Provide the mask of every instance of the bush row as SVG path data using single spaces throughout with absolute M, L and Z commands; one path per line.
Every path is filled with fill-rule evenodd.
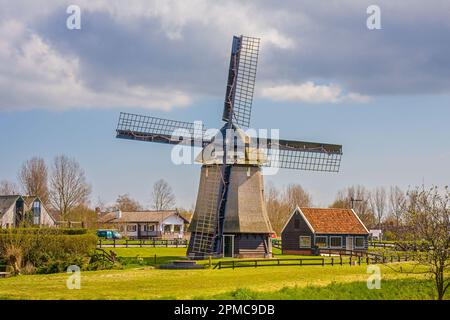
M 89 230 L 82 228 L 57 228 L 44 227 L 40 228 L 22 228 L 4 229 L 0 229 L 0 234 L 30 234 L 51 235 L 80 235 L 87 234 Z
M 0 257 L 7 261 L 8 265 L 12 268 L 14 273 L 47 273 L 62 272 L 66 270 L 69 265 L 76 265 L 83 269 L 88 269 L 90 258 L 96 247 L 97 237 L 93 234 L 74 234 L 76 235 L 24 232 L 12 232 L 10 233 L 0 233 Z

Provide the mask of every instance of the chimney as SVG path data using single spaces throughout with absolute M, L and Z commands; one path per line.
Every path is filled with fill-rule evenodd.
M 116 212 L 116 219 L 118 219 L 122 218 L 122 212 L 119 208 Z

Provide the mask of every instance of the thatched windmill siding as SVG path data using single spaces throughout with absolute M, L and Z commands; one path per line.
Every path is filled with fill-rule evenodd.
M 263 193 L 263 181 L 260 168 L 256 166 L 235 165 L 231 169 L 225 212 L 226 212 L 223 223 L 224 251 L 224 256 L 247 257 L 269 257 L 272 251 L 270 237 L 273 232 L 267 213 Z M 197 232 L 201 229 L 206 234 L 214 235 L 217 223 L 217 216 L 210 212 L 217 212 L 219 194 L 220 166 L 213 166 L 203 165 L 201 172 L 201 176 L 195 212 L 189 228 L 190 233 Z M 191 242 L 189 250 L 194 250 L 195 243 Z M 205 238 L 205 245 L 209 244 Z

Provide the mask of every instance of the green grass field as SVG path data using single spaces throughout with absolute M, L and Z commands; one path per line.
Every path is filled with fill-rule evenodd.
M 366 266 L 291 266 L 229 269 L 215 270 L 211 269 L 197 270 L 164 270 L 146 266 L 128 267 L 122 270 L 83 271 L 81 275 L 81 290 L 69 290 L 66 286 L 67 274 L 35 275 L 26 275 L 0 279 L 0 299 L 203 299 L 207 298 L 220 299 L 365 299 L 431 299 L 433 292 L 429 281 L 424 281 L 422 276 L 399 273 L 386 266 L 381 266 L 382 274 L 382 288 L 378 290 L 367 290 L 366 283 L 368 276 Z M 184 256 L 186 248 L 115 248 L 118 256 L 132 258 L 136 256 L 152 258 L 155 254 L 163 260 L 178 259 Z

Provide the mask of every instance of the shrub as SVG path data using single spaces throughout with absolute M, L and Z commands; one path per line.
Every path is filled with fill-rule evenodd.
M 0 229 L 0 235 L 5 234 L 31 234 L 52 235 L 76 235 L 87 234 L 89 230 L 82 228 L 54 228 L 46 227 L 38 228 L 34 227 L 32 228 L 24 228 L 4 229 Z
M 84 233 L 80 234 L 81 231 L 75 231 L 75 234 L 68 234 L 68 229 L 48 229 L 27 229 L 13 230 L 9 233 L 3 232 L 0 233 L 0 256 L 5 257 L 9 266 L 13 267 L 15 273 L 19 273 L 21 269 L 28 263 L 27 272 L 34 270 L 38 273 L 44 273 L 61 272 L 65 271 L 68 266 L 73 264 L 77 265 L 82 269 L 87 269 L 90 260 L 90 256 L 95 250 L 97 241 L 97 237 L 93 234 Z M 56 233 L 52 230 L 60 230 Z M 31 269 L 30 265 L 34 266 Z

